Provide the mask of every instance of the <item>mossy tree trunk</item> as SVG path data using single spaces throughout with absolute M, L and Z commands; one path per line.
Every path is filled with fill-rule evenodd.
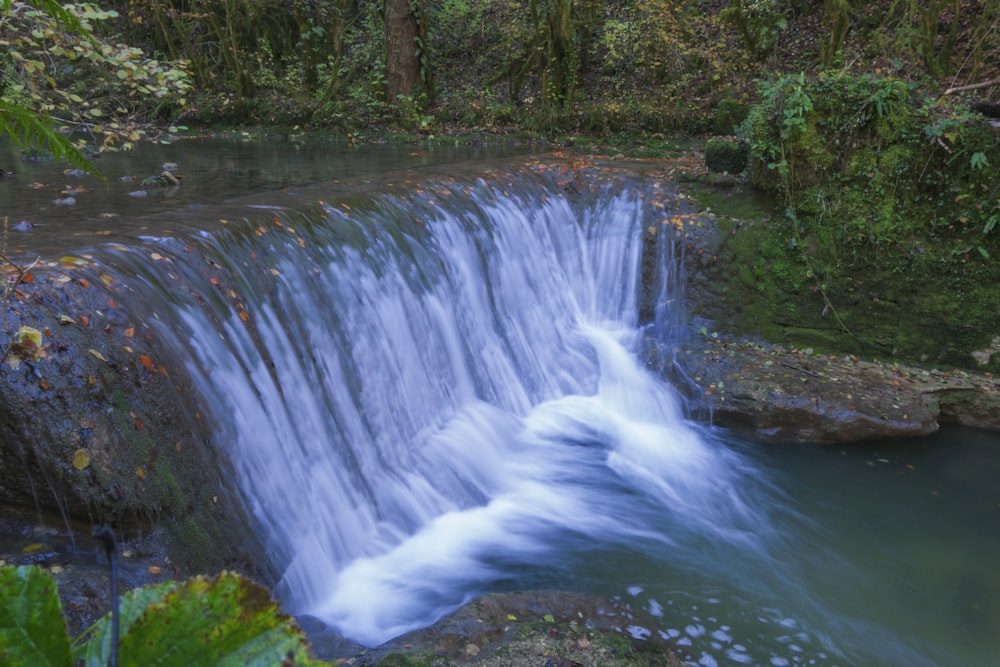
M 432 95 L 429 60 L 427 54 L 425 16 L 417 0 L 385 0 L 384 9 L 386 54 L 385 53 L 386 75 L 386 91 L 390 102 L 394 102 L 401 97 L 423 98 L 429 101 Z

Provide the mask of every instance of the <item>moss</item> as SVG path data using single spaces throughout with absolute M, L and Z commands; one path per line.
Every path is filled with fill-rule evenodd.
M 431 667 L 435 662 L 434 657 L 430 654 L 418 652 L 414 652 L 406 654 L 395 652 L 387 655 L 377 663 L 381 667 Z
M 705 162 L 709 170 L 715 172 L 724 172 L 732 174 L 739 174 L 746 169 L 749 157 L 749 147 L 745 142 L 732 138 L 712 138 L 707 141 L 705 149 Z
M 736 100 L 727 99 L 719 102 L 715 110 L 714 125 L 715 132 L 720 135 L 732 135 L 737 127 L 741 125 L 746 119 L 748 114 L 748 109 L 747 105 Z

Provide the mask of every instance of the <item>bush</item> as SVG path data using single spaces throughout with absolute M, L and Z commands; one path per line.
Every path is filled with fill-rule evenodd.
M 744 103 L 733 100 L 721 100 L 716 108 L 714 121 L 715 133 L 719 135 L 730 135 L 734 134 L 737 128 L 744 122 L 747 117 L 748 109 Z
M 706 145 L 705 154 L 706 165 L 711 172 L 724 172 L 732 174 L 742 173 L 746 169 L 749 158 L 749 145 L 744 141 L 733 138 L 722 137 L 709 139 Z

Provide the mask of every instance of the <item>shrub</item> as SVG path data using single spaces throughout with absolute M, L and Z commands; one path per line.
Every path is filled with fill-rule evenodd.
M 705 159 L 707 168 L 713 172 L 724 172 L 732 174 L 742 173 L 746 169 L 749 158 L 749 145 L 744 141 L 726 137 L 716 137 L 708 140 L 705 151 Z

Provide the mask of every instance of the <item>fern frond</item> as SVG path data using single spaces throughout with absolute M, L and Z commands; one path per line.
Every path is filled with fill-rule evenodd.
M 47 118 L 8 100 L 0 98 L 0 135 L 9 135 L 22 149 L 35 148 L 47 150 L 57 159 L 64 159 L 73 166 L 94 174 L 100 175 L 96 168 L 83 152 L 68 139 L 53 128 Z
M 27 4 L 57 20 L 69 31 L 82 37 L 93 44 L 97 44 L 97 39 L 84 25 L 78 16 L 64 7 L 62 3 L 57 0 L 27 0 Z M 0 12 L 5 13 L 11 11 L 13 0 L 0 0 Z

